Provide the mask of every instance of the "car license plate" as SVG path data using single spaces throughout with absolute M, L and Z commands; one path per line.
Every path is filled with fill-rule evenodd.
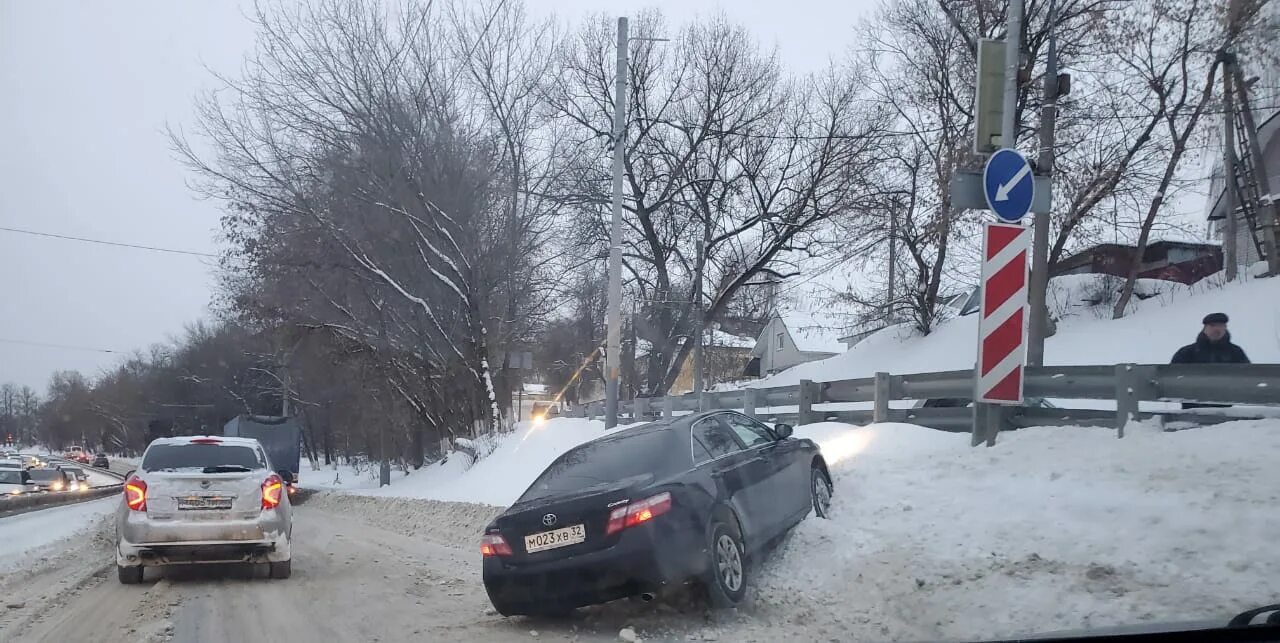
M 178 499 L 178 510 L 228 510 L 232 508 L 232 503 L 233 499 L 229 497 L 213 496 L 191 496 Z
M 583 523 L 563 528 L 529 535 L 525 536 L 525 548 L 527 553 L 531 553 L 573 545 L 585 541 L 585 529 Z

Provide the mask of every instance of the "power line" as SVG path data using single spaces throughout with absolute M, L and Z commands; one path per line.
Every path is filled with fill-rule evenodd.
M 212 258 L 217 258 L 216 254 L 194 251 L 168 248 L 95 239 L 50 233 L 14 228 L 0 226 L 0 231 L 4 231 L 42 237 L 90 243 L 111 246 L 193 256 Z
M 5 343 L 37 347 L 96 352 L 111 354 L 119 354 L 127 352 L 117 350 L 51 343 L 16 339 L 0 338 L 0 343 Z

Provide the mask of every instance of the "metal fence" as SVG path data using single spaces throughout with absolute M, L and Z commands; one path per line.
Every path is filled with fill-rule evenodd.
M 1266 415 L 1239 408 L 1230 412 L 1141 411 L 1139 402 L 1179 402 L 1280 407 L 1280 364 L 1198 364 L 1184 365 L 1121 364 L 1115 365 L 1026 367 L 1023 394 L 1032 403 L 1024 406 L 994 407 L 970 405 L 975 386 L 973 369 L 905 375 L 877 373 L 874 377 L 823 382 L 802 380 L 799 385 L 637 399 L 620 403 L 619 415 L 637 421 L 707 410 L 736 409 L 763 420 L 803 424 L 829 420 L 862 425 L 871 422 L 906 422 L 946 431 L 973 432 L 973 444 L 993 444 L 998 430 L 1032 426 L 1059 425 L 1083 425 L 1115 428 L 1121 438 L 1127 422 L 1161 415 L 1168 421 L 1185 421 L 1203 425 Z M 1045 399 L 1114 401 L 1115 411 L 1057 407 L 1038 402 Z M 596 401 L 573 409 L 573 416 L 593 418 L 604 415 L 604 402 Z M 823 408 L 846 403 L 871 403 L 871 409 L 855 410 Z M 891 401 L 914 401 L 914 408 L 892 408 Z

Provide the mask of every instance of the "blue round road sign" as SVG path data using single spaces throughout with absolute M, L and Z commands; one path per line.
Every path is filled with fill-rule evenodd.
M 989 208 L 1003 221 L 1016 222 L 1022 219 L 1030 210 L 1034 196 L 1034 180 L 1029 162 L 1019 151 L 1008 148 L 1001 148 L 990 157 L 985 167 L 983 177 L 984 194 Z

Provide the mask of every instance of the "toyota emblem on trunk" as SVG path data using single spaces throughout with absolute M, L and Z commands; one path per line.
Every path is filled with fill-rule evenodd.
M 542 523 L 546 526 L 553 526 L 557 521 L 557 517 L 554 513 L 549 513 L 544 515 L 542 519 Z

